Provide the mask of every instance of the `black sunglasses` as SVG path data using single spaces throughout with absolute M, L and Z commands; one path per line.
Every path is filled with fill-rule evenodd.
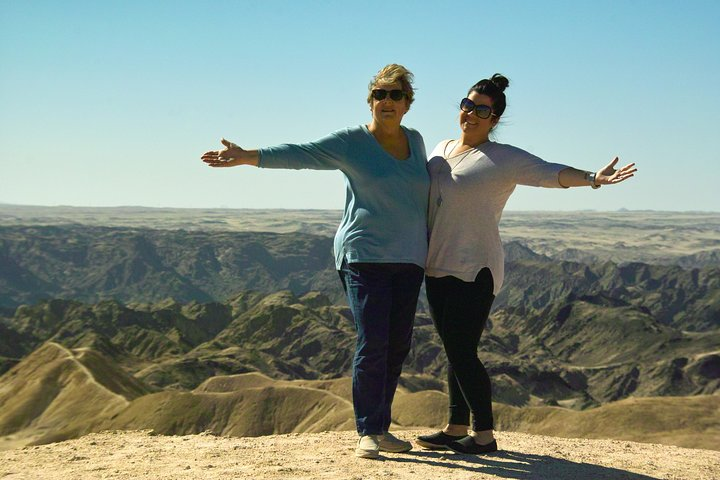
M 492 108 L 488 106 L 484 105 L 476 105 L 473 101 L 468 98 L 461 99 L 460 108 L 461 110 L 467 113 L 470 113 L 474 111 L 476 116 L 482 119 L 486 119 L 493 115 Z
M 391 100 L 398 101 L 404 98 L 406 94 L 403 90 L 399 89 L 388 90 L 380 89 L 373 89 L 371 93 L 373 98 L 378 101 L 384 100 L 387 96 L 389 94 Z

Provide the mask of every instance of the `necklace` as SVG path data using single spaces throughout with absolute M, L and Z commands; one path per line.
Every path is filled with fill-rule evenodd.
M 440 172 L 438 172 L 437 179 L 438 198 L 437 198 L 436 202 L 437 208 L 441 206 L 443 202 L 443 196 L 440 179 Z M 472 146 L 469 150 L 467 150 L 460 160 L 453 166 L 451 166 L 449 172 L 450 176 L 454 170 L 477 148 Z

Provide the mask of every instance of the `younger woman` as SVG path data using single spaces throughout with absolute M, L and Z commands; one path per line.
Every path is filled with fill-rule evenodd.
M 492 78 L 482 80 L 472 86 L 460 105 L 460 139 L 442 141 L 429 156 L 428 167 L 431 179 L 429 213 L 430 240 L 426 270 L 426 289 L 431 315 L 448 357 L 449 423 L 443 430 L 434 434 L 418 437 L 417 442 L 423 447 L 440 449 L 449 448 L 457 452 L 477 454 L 497 451 L 497 445 L 494 438 L 490 379 L 477 354 L 477 348 L 494 299 L 503 282 L 504 257 L 498 226 L 504 206 L 517 184 L 553 188 L 589 186 L 594 189 L 622 182 L 634 175 L 634 163 L 615 171 L 618 157 L 596 172 L 589 172 L 554 163 L 549 163 L 519 148 L 490 141 L 489 135 L 502 116 L 506 106 L 505 90 L 510 83 L 503 75 L 495 74 Z M 473 415 L 472 431 L 468 432 L 471 411 Z

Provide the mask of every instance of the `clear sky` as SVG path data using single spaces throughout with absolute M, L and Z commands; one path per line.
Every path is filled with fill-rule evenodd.
M 344 184 L 339 172 L 273 171 L 242 167 L 212 170 L 198 159 L 203 151 L 218 148 L 222 135 L 246 148 L 313 140 L 339 128 L 369 122 L 370 114 L 366 101 L 368 80 L 386 63 L 402 63 L 416 75 L 416 100 L 403 123 L 422 132 L 429 152 L 438 141 L 458 136 L 457 105 L 472 84 L 499 71 L 509 78 L 508 106 L 495 140 L 519 146 L 547 160 L 595 171 L 618 154 L 622 163 L 637 162 L 638 176 L 619 186 L 567 191 L 518 187 L 507 207 L 514 210 L 646 209 L 720 211 L 720 156 L 717 152 L 720 121 L 720 3 L 716 1 L 433 1 L 160 1 L 0 0 L 0 203 L 43 205 L 272 208 L 343 208 Z

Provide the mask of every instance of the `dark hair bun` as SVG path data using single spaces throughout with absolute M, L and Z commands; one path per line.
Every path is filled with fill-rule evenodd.
M 502 74 L 496 73 L 491 77 L 490 81 L 502 91 L 504 91 L 509 85 L 509 80 L 504 76 Z

